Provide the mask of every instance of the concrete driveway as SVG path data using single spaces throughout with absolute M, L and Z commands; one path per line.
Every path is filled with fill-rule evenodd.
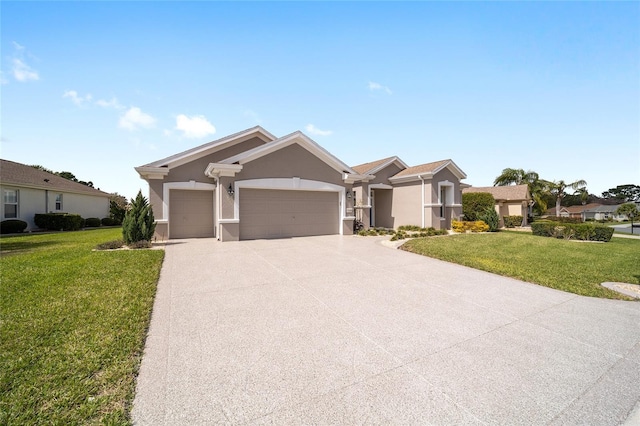
M 326 236 L 279 240 L 220 243 L 211 239 L 171 241 L 167 247 L 132 413 L 134 422 L 139 425 L 258 424 L 575 424 L 613 425 L 640 419 L 636 405 L 640 399 L 640 303 L 582 297 L 392 249 L 382 245 L 379 237 Z

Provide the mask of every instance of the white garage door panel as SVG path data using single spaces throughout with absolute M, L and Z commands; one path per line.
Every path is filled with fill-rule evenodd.
M 170 226 L 170 238 L 183 238 L 214 237 L 214 210 L 213 205 L 214 195 L 214 191 L 194 190 L 170 190 L 170 210 L 169 214 Z
M 241 189 L 240 194 L 240 239 L 283 238 L 298 236 L 326 235 L 339 233 L 339 217 L 338 196 L 336 192 L 274 190 L 254 189 Z

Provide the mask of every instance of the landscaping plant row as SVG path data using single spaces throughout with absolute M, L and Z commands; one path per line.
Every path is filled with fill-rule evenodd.
M 613 228 L 607 226 L 599 225 L 592 223 L 564 223 L 552 221 L 544 221 L 540 220 L 531 224 L 532 233 L 538 236 L 589 241 L 599 241 L 606 242 L 610 241 L 614 232 Z
M 58 230 L 71 231 L 89 227 L 112 226 L 119 226 L 121 223 L 112 218 L 107 217 L 103 218 L 83 218 L 79 215 L 75 214 L 61 213 L 49 213 L 45 214 L 35 214 L 34 221 L 37 227 L 47 230 Z M 28 224 L 24 221 L 17 219 L 11 219 L 0 222 L 0 234 L 22 233 L 27 228 Z

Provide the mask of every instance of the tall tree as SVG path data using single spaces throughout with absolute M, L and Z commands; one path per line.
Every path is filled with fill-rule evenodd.
M 602 193 L 603 198 L 608 199 L 614 199 L 619 202 L 629 202 L 640 201 L 640 186 L 631 184 L 625 185 L 619 185 L 614 188 L 610 188 L 609 190 Z
M 547 208 L 547 204 L 544 198 L 544 181 L 541 180 L 537 172 L 529 170 L 519 169 L 505 168 L 499 176 L 494 181 L 494 186 L 520 185 L 524 184 L 528 185 L 529 192 L 533 200 L 533 204 L 530 208 L 531 210 L 535 209 L 541 215 Z
M 638 217 L 640 217 L 640 212 L 634 202 L 630 203 L 623 204 L 615 211 L 619 215 L 626 215 L 630 219 L 631 223 L 631 232 L 633 235 L 634 229 L 634 220 Z
M 562 180 L 558 180 L 560 181 L 546 182 L 546 188 L 549 193 L 555 198 L 556 202 L 556 216 L 560 216 L 560 212 L 562 200 L 567 194 L 566 193 L 567 189 L 572 189 L 576 192 L 582 188 L 586 188 L 587 183 L 583 180 L 578 180 L 574 182 L 568 183 Z

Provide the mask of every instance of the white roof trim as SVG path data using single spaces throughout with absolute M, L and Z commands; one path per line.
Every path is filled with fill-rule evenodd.
M 135 169 L 139 174 L 141 178 L 146 180 L 153 179 L 163 179 L 169 173 L 169 169 L 166 167 L 160 167 L 143 166 L 139 167 L 135 167 Z
M 243 169 L 243 165 L 233 164 L 209 163 L 205 170 L 204 174 L 208 177 L 213 178 L 217 178 L 221 176 L 234 176 Z
M 424 172 L 407 175 L 399 177 L 390 177 L 389 180 L 393 183 L 399 183 L 412 181 L 421 179 L 432 179 L 434 175 L 446 168 L 449 168 L 458 179 L 464 179 L 468 176 L 451 160 L 449 160 L 439 167 L 430 172 Z
M 242 165 L 262 157 L 294 144 L 298 144 L 313 154 L 338 172 L 359 176 L 355 171 L 327 151 L 307 136 L 299 131 L 255 148 L 226 159 L 221 162 L 228 164 L 238 163 Z
M 167 166 L 170 168 L 182 165 L 220 150 L 252 138 L 256 136 L 266 142 L 270 142 L 277 139 L 275 136 L 260 126 L 256 126 L 242 131 L 185 151 L 145 165 L 144 167 L 154 167 Z
M 367 174 L 374 174 L 394 163 L 397 163 L 403 169 L 410 167 L 396 155 L 385 162 L 379 165 L 372 169 L 367 171 Z
M 362 181 L 367 182 L 370 180 L 374 179 L 376 177 L 373 175 L 365 174 L 359 175 L 361 174 L 355 174 L 343 173 L 343 181 L 348 184 L 352 184 L 353 183 Z

